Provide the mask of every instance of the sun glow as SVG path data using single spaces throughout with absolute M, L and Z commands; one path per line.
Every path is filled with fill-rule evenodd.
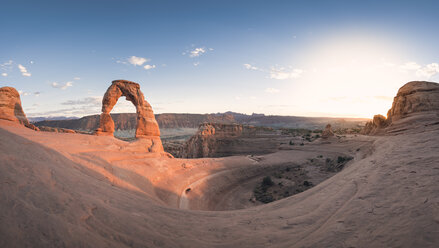
M 303 115 L 324 116 L 364 117 L 370 118 L 375 114 L 386 114 L 399 87 L 409 81 L 424 79 L 415 73 L 414 68 L 407 68 L 408 61 L 400 57 L 395 48 L 389 43 L 375 39 L 368 39 L 364 37 L 341 37 L 310 46 L 304 57 L 304 73 L 292 90 L 296 92 L 294 97 L 301 100 Z

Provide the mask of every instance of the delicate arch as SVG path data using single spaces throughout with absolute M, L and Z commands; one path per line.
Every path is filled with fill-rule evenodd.
M 144 98 L 144 96 L 140 89 L 140 85 L 134 82 L 123 80 L 115 80 L 107 90 L 102 101 L 102 110 L 99 127 L 96 131 L 96 135 L 113 135 L 114 131 L 114 122 L 111 117 L 110 113 L 116 103 L 121 96 L 125 96 L 127 101 L 131 101 L 136 108 L 137 119 L 136 138 L 140 138 L 145 137 L 145 138 L 158 137 L 160 136 L 160 131 L 151 106 Z

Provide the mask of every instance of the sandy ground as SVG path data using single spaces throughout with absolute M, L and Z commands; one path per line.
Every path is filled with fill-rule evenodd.
M 163 154 L 146 153 L 140 142 L 130 143 L 112 138 L 77 134 L 35 132 L 10 122 L 0 120 L 0 247 L 439 247 L 439 123 L 435 122 L 412 122 L 408 129 L 407 122 L 393 128 L 391 135 L 375 137 L 353 136 L 313 144 L 256 157 L 242 156 L 207 159 L 172 159 Z M 305 192 L 267 204 L 251 207 L 246 200 L 253 183 L 268 172 L 288 163 L 303 164 L 318 155 L 333 156 L 348 154 L 355 157 L 342 171 Z M 235 208 L 245 209 L 225 211 L 209 211 Z

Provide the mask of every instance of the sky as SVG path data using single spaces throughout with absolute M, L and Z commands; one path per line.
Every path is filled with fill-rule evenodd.
M 15 87 L 20 93 L 23 108 L 28 117 L 81 116 L 100 113 L 102 97 L 112 80 L 125 79 L 139 83 L 147 101 L 151 104 L 155 113 L 213 113 L 229 111 L 251 114 L 345 117 L 361 117 L 370 118 L 375 114 L 386 114 L 398 89 L 408 81 L 421 80 L 439 82 L 439 1 L 352 1 L 282 1 L 274 0 L 230 1 L 226 0 L 190 1 L 137 1 L 133 0 L 41 1 L 2 0 L 0 10 L 0 87 L 7 86 Z M 135 112 L 134 106 L 122 97 L 112 112 Z

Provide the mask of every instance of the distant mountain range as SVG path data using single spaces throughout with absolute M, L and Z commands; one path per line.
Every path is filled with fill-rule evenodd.
M 80 119 L 77 117 L 71 117 L 61 116 L 57 116 L 55 117 L 29 117 L 27 118 L 31 123 L 44 121 L 49 120 L 63 120 Z
M 254 114 L 250 115 L 232 112 L 224 112 L 226 113 L 204 114 L 180 114 L 174 113 L 156 114 L 155 116 L 160 128 L 197 128 L 200 124 L 205 122 L 220 123 L 235 123 L 258 126 L 263 126 L 277 128 L 294 128 L 317 129 L 323 129 L 325 125 L 329 123 L 335 128 L 352 128 L 362 126 L 370 119 L 360 118 L 345 118 L 313 117 L 283 116 L 274 115 Z M 99 124 L 99 115 L 92 115 L 76 119 L 65 117 L 64 119 L 52 120 L 45 120 L 34 122 L 36 126 L 58 127 L 84 131 L 92 131 L 97 129 Z M 121 113 L 119 114 L 111 114 L 114 121 L 116 130 L 131 130 L 136 128 L 136 113 Z

